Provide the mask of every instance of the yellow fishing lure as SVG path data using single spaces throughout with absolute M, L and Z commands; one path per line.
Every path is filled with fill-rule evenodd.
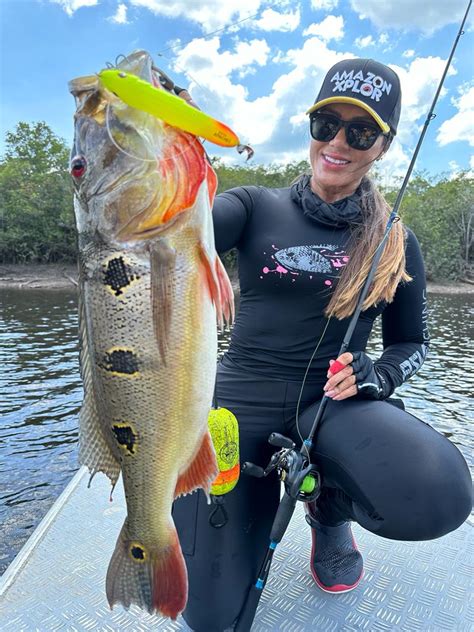
M 239 137 L 228 126 L 197 109 L 189 105 L 182 99 L 165 90 L 157 88 L 133 74 L 117 69 L 108 69 L 100 72 L 99 77 L 105 88 L 113 93 L 128 105 L 157 117 L 170 125 L 224 147 L 231 147 L 240 145 Z

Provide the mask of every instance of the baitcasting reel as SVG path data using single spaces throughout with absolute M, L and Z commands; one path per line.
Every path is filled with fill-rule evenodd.
M 279 479 L 284 482 L 286 492 L 292 499 L 304 502 L 310 502 L 316 500 L 320 493 L 320 475 L 315 465 L 310 463 L 305 455 L 296 449 L 296 444 L 289 438 L 277 433 L 272 433 L 267 441 L 272 445 L 282 449 L 274 453 L 265 469 L 250 462 L 243 462 L 242 469 L 243 473 L 259 478 L 265 477 L 276 469 Z

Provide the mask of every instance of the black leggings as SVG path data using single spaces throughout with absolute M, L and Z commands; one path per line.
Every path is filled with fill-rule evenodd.
M 346 519 L 356 521 L 367 530 L 386 538 L 401 540 L 426 540 L 439 537 L 459 527 L 471 511 L 471 479 L 465 460 L 455 446 L 428 425 L 406 412 L 385 402 L 351 399 L 340 402 L 329 401 L 312 456 L 322 476 L 322 493 L 317 505 L 327 524 Z M 224 497 L 228 521 L 221 529 L 210 525 L 209 519 L 216 506 L 207 504 L 206 496 L 200 491 L 175 502 L 173 512 L 189 574 L 189 596 L 184 619 L 195 632 L 220 632 L 231 625 L 239 614 L 249 587 L 255 579 L 268 545 L 271 526 L 279 500 L 280 483 L 275 474 L 262 480 L 242 475 L 236 488 Z M 270 432 L 277 432 L 292 437 L 297 444 L 301 443 L 295 421 L 295 411 L 301 383 L 270 380 L 264 376 L 242 371 L 225 359 L 218 367 L 217 392 L 219 404 L 233 411 L 239 422 L 240 450 L 241 462 L 250 461 L 265 466 L 275 449 L 267 443 Z M 313 422 L 321 394 L 321 384 L 308 384 L 304 390 L 298 427 L 305 438 Z

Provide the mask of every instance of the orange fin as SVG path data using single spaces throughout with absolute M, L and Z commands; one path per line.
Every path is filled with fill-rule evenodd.
M 184 609 L 186 605 L 188 589 L 187 572 L 176 530 L 174 530 L 169 549 L 155 562 L 153 569 L 153 584 L 152 605 L 155 610 L 170 618 L 175 619 Z
M 217 189 L 218 183 L 217 176 L 215 172 L 210 164 L 206 162 L 206 174 L 208 189 L 209 198 L 210 206 L 212 207 L 215 196 Z
M 189 493 L 200 487 L 208 492 L 212 484 L 218 473 L 218 469 L 216 459 L 215 452 L 209 432 L 206 431 L 199 449 L 193 460 L 189 466 L 178 478 L 175 493 L 175 498 L 182 495 Z
M 216 308 L 217 320 L 218 324 L 222 329 L 224 319 L 229 326 L 233 321 L 234 313 L 234 299 L 232 286 L 225 269 L 217 254 L 214 257 L 214 261 L 212 261 L 204 245 L 200 241 L 199 246 L 200 257 L 205 270 L 206 278 L 211 298 Z
M 220 289 L 221 302 L 222 308 L 222 313 L 225 320 L 228 325 L 232 324 L 234 320 L 234 294 L 231 282 L 223 264 L 219 257 L 216 254 L 216 260 L 215 264 L 217 277 Z
M 111 608 L 117 603 L 121 604 L 128 609 L 133 603 L 152 614 L 157 612 L 167 617 L 174 619 L 184 610 L 187 600 L 188 589 L 187 572 L 176 530 L 173 524 L 170 528 L 168 545 L 161 549 L 149 551 L 138 541 L 125 538 L 125 525 L 122 529 L 107 571 L 106 586 L 107 599 Z

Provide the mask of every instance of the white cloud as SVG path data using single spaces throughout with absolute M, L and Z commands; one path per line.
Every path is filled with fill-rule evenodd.
M 317 37 L 310 37 L 305 40 L 301 48 L 293 49 L 279 55 L 279 61 L 291 66 L 289 72 L 278 77 L 265 95 L 252 99 L 244 85 L 233 82 L 232 75 L 239 81 L 237 74 L 241 66 L 251 70 L 268 61 L 268 47 L 259 40 L 249 43 L 240 42 L 233 51 L 219 52 L 219 38 L 195 40 L 178 53 L 178 63 L 189 70 L 196 82 L 191 88 L 196 100 L 206 111 L 227 123 L 236 131 L 244 142 L 249 142 L 256 147 L 258 162 L 283 162 L 287 160 L 300 160 L 307 157 L 309 141 L 305 111 L 314 101 L 320 85 L 328 69 L 341 59 L 353 57 L 352 53 L 340 53 L 328 48 L 328 44 Z M 446 61 L 436 57 L 413 59 L 406 68 L 392 66 L 401 78 L 403 98 L 402 116 L 397 136 L 384 160 L 378 163 L 378 171 L 388 179 L 406 172 L 410 157 L 420 132 L 420 124 L 424 121 Z
M 53 3 L 61 5 L 69 16 L 73 16 L 74 12 L 83 7 L 89 7 L 98 5 L 98 0 L 51 0 Z
M 300 160 L 308 156 L 309 138 L 306 110 L 314 100 L 325 74 L 331 66 L 342 59 L 352 58 L 354 54 L 332 50 L 327 42 L 316 36 L 305 38 L 301 47 L 279 53 L 278 59 L 271 58 L 268 45 L 264 40 L 256 39 L 250 42 L 238 41 L 230 51 L 221 50 L 219 37 L 195 39 L 178 52 L 176 61 L 180 68 L 186 68 L 190 74 L 190 89 L 196 101 L 203 109 L 231 126 L 244 142 L 249 142 L 256 148 L 256 161 L 266 163 Z M 392 66 L 401 78 L 403 98 L 402 114 L 397 136 L 384 160 L 377 164 L 378 170 L 387 180 L 405 173 L 445 65 L 445 60 L 438 57 L 410 59 L 405 67 Z M 238 73 L 253 72 L 266 64 L 282 62 L 290 69 L 285 74 L 281 74 L 265 92 L 254 98 Z M 452 67 L 449 73 L 456 74 Z
M 312 9 L 317 10 L 333 10 L 333 9 L 337 8 L 339 0 L 311 0 L 311 5 Z
M 303 36 L 314 35 L 319 37 L 325 41 L 330 41 L 331 39 L 340 40 L 344 35 L 344 21 L 342 16 L 334 16 L 330 15 L 320 22 L 311 24 L 308 28 L 303 31 Z
M 266 95 L 251 99 L 245 86 L 232 81 L 231 76 L 245 63 L 249 66 L 262 65 L 268 55 L 268 46 L 263 52 L 263 46 L 254 44 L 247 52 L 246 57 L 237 46 L 232 52 L 220 52 L 219 38 L 195 40 L 178 52 L 176 60 L 181 68 L 189 70 L 191 82 L 190 89 L 196 102 L 206 111 L 227 123 L 237 132 L 243 142 L 249 142 L 258 149 L 257 158 L 260 162 L 280 162 L 308 157 L 309 137 L 304 113 L 314 100 L 317 91 L 328 68 L 341 59 L 354 56 L 350 54 L 340 54 L 327 48 L 326 43 L 315 37 L 307 39 L 301 48 L 289 50 L 280 60 L 293 67 L 288 73 L 278 77 Z
M 458 141 L 468 141 L 469 145 L 474 147 L 474 86 L 470 87 L 464 86 L 460 91 L 460 97 L 451 99 L 453 104 L 459 111 L 451 118 L 443 122 L 439 129 L 437 137 L 437 141 L 440 146 L 444 146 L 450 143 Z
M 354 41 L 355 45 L 359 48 L 365 48 L 369 46 L 371 46 L 375 44 L 375 40 L 373 39 L 372 35 L 368 35 L 368 36 L 356 38 L 355 43 Z
M 392 143 L 388 152 L 383 157 L 380 162 L 375 163 L 378 176 L 378 180 L 385 186 L 393 185 L 394 178 L 404 176 L 407 170 L 410 161 L 410 157 L 404 149 L 402 144 L 397 136 Z
M 378 41 L 381 45 L 388 43 L 389 39 L 389 35 L 387 33 L 383 32 L 379 35 Z
M 299 26 L 301 17 L 299 7 L 296 11 L 287 13 L 280 13 L 270 8 L 263 11 L 259 20 L 252 22 L 252 26 L 264 31 L 278 31 L 287 32 L 294 31 Z
M 237 72 L 238 78 L 253 71 L 253 66 L 266 66 L 270 49 L 265 41 L 256 39 L 249 42 L 237 41 L 233 51 L 220 51 L 220 39 L 216 36 L 209 39 L 195 39 L 178 52 L 176 60 L 178 68 L 186 68 L 191 79 L 190 90 L 197 103 L 202 105 L 203 109 L 232 126 L 245 142 L 250 140 L 255 144 L 262 142 L 271 134 L 272 119 L 275 114 L 274 107 L 269 104 L 269 97 L 262 97 L 252 102 L 248 101 L 248 90 L 244 85 L 232 82 L 232 74 Z
M 160 15 L 172 18 L 182 18 L 190 20 L 198 24 L 206 31 L 222 28 L 235 22 L 255 15 L 263 4 L 263 0 L 218 0 L 208 0 L 204 2 L 193 0 L 130 0 L 131 4 L 149 9 L 156 15 Z
M 124 3 L 120 3 L 117 8 L 117 10 L 114 16 L 110 17 L 109 20 L 110 21 L 117 24 L 128 24 L 127 17 L 127 7 Z
M 454 179 L 459 175 L 461 170 L 459 164 L 454 160 L 452 160 L 448 162 L 449 172 L 450 170 L 449 178 L 450 180 Z
M 424 122 L 445 67 L 445 60 L 438 57 L 430 57 L 422 58 L 413 59 L 407 68 L 391 65 L 400 77 L 402 92 L 402 109 L 400 123 L 397 136 L 404 146 L 414 146 L 421 130 L 420 125 Z M 455 70 L 451 65 L 449 75 L 457 74 Z M 446 94 L 446 90 L 441 90 L 440 99 Z
M 411 58 L 415 55 L 415 51 L 412 49 L 406 49 L 402 54 L 403 57 L 407 58 Z
M 407 30 L 419 29 L 427 33 L 431 33 L 447 24 L 460 21 L 465 12 L 466 6 L 465 0 L 452 0 L 448 2 L 440 0 L 351 0 L 352 9 L 362 18 L 367 18 L 379 28 L 397 28 Z

